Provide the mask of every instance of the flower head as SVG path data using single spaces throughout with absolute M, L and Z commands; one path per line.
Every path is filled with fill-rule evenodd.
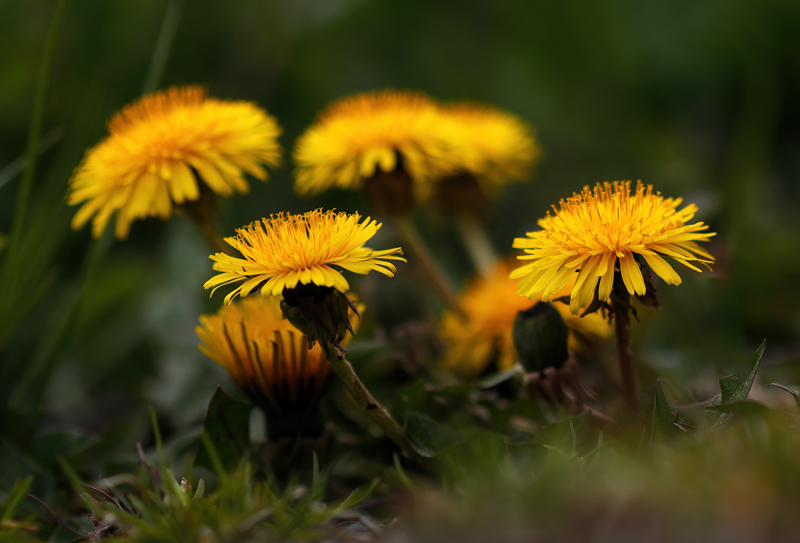
M 202 342 L 198 349 L 223 367 L 252 401 L 267 411 L 268 415 L 276 415 L 268 422 L 271 428 L 284 428 L 298 432 L 299 428 L 315 422 L 309 415 L 323 392 L 331 374 L 331 367 L 318 345 L 309 351 L 305 346 L 306 340 L 282 315 L 278 299 L 251 297 L 223 307 L 214 315 L 202 315 L 195 331 Z
M 498 369 L 502 371 L 511 368 L 519 360 L 512 336 L 514 321 L 519 312 L 532 308 L 531 300 L 516 295 L 516 283 L 508 277 L 511 267 L 506 261 L 497 264 L 489 279 L 476 279 L 465 291 L 459 300 L 466 316 L 466 320 L 453 311 L 446 312 L 440 326 L 442 337 L 447 347 L 442 367 L 469 377 L 475 377 L 485 370 L 491 361 L 495 361 Z M 578 335 L 588 339 L 607 337 L 612 333 L 609 324 L 596 313 L 580 319 L 570 314 L 566 304 L 555 303 L 556 307 L 570 330 L 569 343 L 572 350 L 578 350 L 581 345 Z M 565 288 L 563 295 L 569 294 Z
M 313 285 L 319 287 L 330 287 L 343 293 L 349 288 L 348 282 L 336 267 L 360 274 L 366 274 L 374 270 L 391 277 L 396 269 L 389 260 L 405 261 L 400 248 L 376 251 L 363 246 L 382 226 L 368 217 L 362 222 L 359 214 L 336 213 L 332 211 L 315 210 L 299 215 L 281 213 L 237 230 L 237 236 L 224 239 L 227 243 L 240 252 L 244 258 L 237 258 L 219 252 L 210 257 L 215 263 L 212 268 L 220 273 L 206 282 L 204 288 L 217 288 L 226 284 L 243 283 L 225 297 L 225 303 L 229 305 L 235 296 L 245 297 L 259 287 L 262 296 L 279 295 L 286 289 L 294 289 L 300 285 Z
M 332 187 L 351 189 L 360 189 L 366 180 L 380 172 L 387 173 L 402 170 L 415 182 L 426 181 L 435 175 L 442 150 L 443 140 L 438 136 L 437 129 L 440 112 L 435 103 L 422 94 L 405 91 L 384 90 L 359 94 L 339 100 L 322 112 L 317 121 L 297 141 L 293 155 L 296 165 L 296 190 L 302 194 L 316 194 Z
M 452 171 L 473 177 L 480 183 L 485 192 L 493 192 L 509 181 L 519 181 L 525 179 L 542 152 L 535 139 L 532 128 L 513 114 L 491 107 L 467 103 L 460 103 L 443 107 L 443 127 L 448 131 L 447 138 L 452 143 L 452 151 L 448 156 Z
M 263 166 L 276 167 L 280 162 L 281 149 L 276 139 L 282 132 L 275 119 L 253 103 L 240 101 L 225 101 L 208 97 L 202 87 L 173 87 L 144 97 L 115 114 L 109 123 L 109 136 L 89 151 L 71 178 L 68 200 L 70 205 L 83 204 L 72 221 L 73 228 L 78 229 L 93 217 L 93 235 L 99 237 L 112 215 L 116 212 L 116 234 L 119 239 L 127 237 L 132 221 L 149 216 L 169 217 L 175 204 L 198 200 L 200 196 L 199 178 L 212 192 L 226 197 L 234 192 L 246 193 L 249 189 L 244 172 L 266 181 L 267 173 Z
M 702 222 L 687 224 L 698 210 L 694 203 L 677 210 L 682 198 L 666 198 L 654 192 L 652 186 L 638 182 L 633 195 L 628 181 L 599 184 L 592 191 L 587 185 L 581 193 L 561 202 L 559 207 L 538 222 L 542 230 L 527 233 L 527 238 L 515 238 L 513 246 L 526 252 L 517 259 L 533 261 L 514 270 L 510 275 L 512 279 L 519 279 L 517 295 L 545 301 L 577 275 L 570 293 L 570 311 L 574 314 L 590 305 L 596 296 L 602 302 L 608 301 L 612 290 L 617 265 L 625 287 L 630 294 L 645 295 L 646 287 L 637 257 L 641 257 L 652 270 L 669 284 L 679 285 L 682 279 L 661 255 L 668 256 L 695 271 L 702 271 L 690 262 L 698 262 L 708 266 L 715 259 L 697 243 L 716 234 L 702 232 L 709 228 Z

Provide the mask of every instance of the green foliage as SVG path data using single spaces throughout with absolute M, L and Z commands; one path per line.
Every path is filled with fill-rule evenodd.
M 203 429 L 203 438 L 214 444 L 219 460 L 224 467 L 230 468 L 238 464 L 245 453 L 250 450 L 249 428 L 250 414 L 253 407 L 234 400 L 218 386 L 210 402 Z M 215 467 L 208 455 L 206 448 L 201 448 L 198 454 L 196 465 L 211 469 Z
M 706 408 L 716 419 L 715 426 L 720 427 L 730 422 L 736 413 L 749 410 L 742 407 L 731 408 L 725 407 L 735 404 L 740 404 L 745 401 L 748 396 L 757 372 L 766 347 L 766 341 L 764 341 L 754 354 L 751 368 L 748 373 L 728 376 L 719 380 L 719 384 L 721 393 L 719 397 L 713 399 L 710 405 Z
M 411 445 L 417 453 L 426 458 L 431 458 L 445 451 L 463 440 L 459 433 L 448 426 L 438 423 L 429 417 L 419 413 L 410 412 L 406 414 L 405 433 Z
M 668 437 L 674 435 L 677 429 L 675 422 L 675 417 L 671 411 L 667 402 L 660 380 L 657 380 L 654 388 L 652 408 L 652 423 L 651 438 L 657 435 Z
M 353 510 L 372 493 L 378 483 L 377 479 L 364 487 L 356 489 L 342 499 L 327 503 L 323 501 L 326 479 L 317 472 L 309 488 L 294 483 L 280 489 L 274 479 L 262 480 L 255 476 L 250 466 L 243 464 L 231 471 L 218 472 L 214 488 L 208 492 L 204 479 L 197 479 L 194 490 L 190 472 L 180 482 L 170 470 L 163 467 L 154 468 L 143 458 L 139 477 L 133 479 L 132 488 L 121 487 L 97 488 L 74 481 L 88 507 L 94 512 L 95 532 L 114 536 L 117 541 L 144 542 L 249 541 L 280 540 L 320 540 L 336 533 L 335 519 L 353 516 Z M 211 458 L 219 458 L 219 454 L 210 440 L 204 439 Z M 163 458 L 163 452 L 159 445 L 156 456 Z
M 21 481 L 17 481 L 8 493 L 4 496 L 0 493 L 0 542 L 7 543 L 13 542 L 26 543 L 30 541 L 38 541 L 32 534 L 38 528 L 28 519 L 19 519 L 19 507 L 21 503 L 26 497 L 32 481 L 32 476 Z

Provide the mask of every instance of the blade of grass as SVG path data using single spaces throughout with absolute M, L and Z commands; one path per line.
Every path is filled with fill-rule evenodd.
M 2 514 L 0 517 L 0 522 L 6 522 L 10 520 L 14 514 L 18 505 L 27 494 L 29 488 L 33 480 L 33 476 L 30 476 L 25 479 L 16 483 L 4 501 L 0 505 L 3 509 Z
M 13 315 L 14 311 L 9 308 L 9 300 L 14 298 L 13 289 L 7 287 L 15 282 L 10 280 L 20 267 L 19 257 L 20 247 L 32 187 L 36 172 L 36 161 L 44 116 L 51 65 L 55 50 L 55 46 L 62 21 L 66 0 L 58 0 L 49 29 L 38 76 L 25 155 L 25 163 L 15 205 L 11 232 L 6 252 L 2 275 L 4 288 L 0 294 L 2 312 L 4 317 Z M 9 328 L 4 321 L 2 329 Z
M 44 343 L 41 349 L 37 350 L 30 365 L 26 367 L 18 385 L 11 399 L 11 405 L 19 409 L 26 405 L 34 412 L 38 410 L 43 399 L 58 357 L 69 337 L 69 333 L 77 320 L 78 313 L 81 306 L 80 301 L 92 283 L 97 270 L 107 254 L 113 240 L 112 229 L 107 227 L 102 236 L 92 244 L 84 261 L 81 285 L 56 328 L 49 342 Z
M 171 0 L 167 6 L 151 60 L 148 72 L 143 85 L 141 94 L 148 94 L 153 92 L 159 87 L 169 56 L 183 7 L 183 0 Z
M 13 261 L 12 256 L 17 249 L 22 231 L 36 169 L 36 160 L 43 121 L 50 73 L 50 68 L 55 49 L 55 45 L 63 17 L 66 0 L 58 0 L 46 41 L 34 98 L 34 103 L 26 149 L 26 161 L 20 186 L 18 190 L 10 242 L 8 260 Z
M 156 443 L 156 447 L 159 471 L 162 475 L 166 473 L 166 464 L 161 434 L 157 420 L 157 416 L 155 410 L 151 405 L 149 408 L 150 417 Z
M 0 172 L 0 189 L 13 179 L 16 175 L 23 171 L 27 162 L 27 151 L 6 165 Z M 65 132 L 64 127 L 56 127 L 43 136 L 39 141 L 37 147 L 37 154 L 40 155 L 44 153 L 64 138 Z
M 62 351 L 77 317 L 84 294 L 91 284 L 99 266 L 109 251 L 113 238 L 109 227 L 100 238 L 94 241 L 83 262 L 83 275 L 80 288 L 51 336 L 51 341 L 44 342 L 41 349 L 34 355 L 33 362 L 25 368 L 23 375 L 10 401 L 11 405 L 20 408 L 27 404 L 33 413 L 39 409 L 57 361 L 58 354 Z M 150 67 L 143 86 L 143 94 L 153 91 L 160 82 L 171 48 L 183 5 L 183 0 L 171 0 L 167 7 L 157 41 L 151 57 Z M 28 311 L 9 312 L 11 316 L 15 316 L 17 324 Z M 36 105 L 34 111 L 34 120 L 38 119 L 39 127 L 35 134 L 37 138 L 41 123 L 41 112 L 37 115 Z M 49 35 L 46 57 L 48 66 L 52 52 L 48 47 L 52 47 Z M 26 166 L 31 162 L 31 152 L 36 153 L 36 149 L 30 150 L 30 140 Z M 16 326 L 10 326 L 5 328 L 12 331 Z M 48 287 L 52 282 L 42 283 Z M 59 25 L 61 15 L 57 13 Z M 37 301 L 40 296 L 30 298 Z M 60 0 L 60 7 L 66 0 Z M 7 260 L 12 259 L 9 253 Z M 3 338 L 4 342 L 11 338 Z M 60 138 L 62 134 L 55 134 Z M 23 177 L 23 184 L 27 183 Z M 40 78 L 40 87 L 43 85 Z

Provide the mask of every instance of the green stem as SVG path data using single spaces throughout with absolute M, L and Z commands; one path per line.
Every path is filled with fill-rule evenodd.
M 385 435 L 412 458 L 425 467 L 429 467 L 429 462 L 414 451 L 406 439 L 404 430 L 394 419 L 391 415 L 371 394 L 358 377 L 351 364 L 346 358 L 344 352 L 333 345 L 329 345 L 327 357 L 337 376 L 342 381 L 359 408 L 364 411 L 371 420 L 379 426 Z
M 618 350 L 618 357 L 624 396 L 627 406 L 632 410 L 638 412 L 640 408 L 637 387 L 637 383 L 630 332 L 631 328 L 630 307 L 630 295 L 621 281 L 615 281 L 614 294 L 611 298 L 614 312 L 614 320 Z
M 433 257 L 427 246 L 409 217 L 395 217 L 396 224 L 403 241 L 423 268 L 431 283 L 447 306 L 461 316 L 465 315 L 461 307 L 454 287 Z
M 485 229 L 482 225 L 474 216 L 462 213 L 456 217 L 456 225 L 463 244 L 478 272 L 484 279 L 489 280 L 497 262 L 497 256 Z

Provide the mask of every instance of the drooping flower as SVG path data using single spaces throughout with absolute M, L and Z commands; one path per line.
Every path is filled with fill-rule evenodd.
M 426 183 L 439 173 L 443 165 L 442 158 L 445 143 L 439 132 L 440 110 L 434 102 L 419 92 L 385 90 L 358 94 L 344 98 L 334 103 L 321 113 L 316 123 L 298 138 L 293 155 L 296 166 L 296 191 L 301 194 L 317 194 L 329 188 L 359 189 L 378 174 L 402 173 L 410 184 Z
M 264 166 L 275 167 L 280 163 L 281 149 L 277 139 L 282 131 L 275 119 L 254 103 L 241 101 L 227 101 L 207 97 L 203 87 L 175 87 L 146 96 L 129 105 L 113 116 L 109 124 L 109 136 L 88 152 L 70 180 L 69 205 L 83 204 L 71 222 L 74 229 L 79 229 L 92 217 L 94 237 L 99 237 L 112 215 L 116 212 L 116 236 L 125 239 L 134 220 L 150 216 L 169 218 L 174 205 L 199 200 L 202 184 L 219 196 L 248 192 L 249 186 L 244 176 L 246 172 L 262 180 L 268 179 Z
M 574 278 L 574 285 L 570 292 L 570 311 L 576 315 L 581 308 L 588 307 L 596 297 L 602 302 L 609 301 L 617 268 L 629 294 L 645 295 L 646 287 L 637 256 L 643 258 L 646 264 L 668 284 L 679 285 L 682 279 L 661 255 L 667 256 L 695 271 L 702 271 L 691 262 L 698 262 L 708 266 L 715 259 L 697 243 L 716 235 L 704 232 L 709 227 L 702 222 L 687 224 L 697 211 L 697 206 L 690 204 L 678 210 L 683 198 L 665 198 L 650 185 L 645 186 L 639 181 L 632 195 L 629 181 L 598 184 L 593 191 L 587 186 L 581 192 L 553 207 L 554 213 L 538 221 L 541 230 L 527 233 L 525 238 L 515 238 L 513 246 L 527 253 L 516 258 L 532 261 L 512 271 L 510 278 L 519 279 L 517 295 L 545 302 Z
M 520 311 L 529 310 L 533 305 L 530 300 L 516 295 L 516 282 L 509 278 L 511 267 L 508 262 L 500 262 L 495 267 L 490 277 L 486 279 L 479 278 L 469 285 L 459 299 L 466 319 L 451 310 L 445 313 L 440 324 L 440 330 L 446 349 L 442 365 L 444 369 L 469 377 L 475 377 L 485 370 L 493 360 L 500 371 L 509 369 L 517 363 L 518 355 L 512 336 L 514 321 Z M 577 352 L 582 346 L 582 338 L 591 340 L 609 337 L 613 328 L 598 314 L 592 314 L 582 318 L 572 315 L 566 305 L 556 302 L 556 307 L 570 330 L 569 341 L 570 348 Z M 566 295 L 570 292 L 565 288 L 562 295 Z
M 338 213 L 331 211 L 324 212 L 320 209 L 300 215 L 278 213 L 237 230 L 237 237 L 224 238 L 226 242 L 243 255 L 244 259 L 218 253 L 209 257 L 215 262 L 212 268 L 220 273 L 206 282 L 204 288 L 215 289 L 228 284 L 243 283 L 225 297 L 225 303 L 229 305 L 236 296 L 244 297 L 260 287 L 262 296 L 279 296 L 287 289 L 293 289 L 301 285 L 313 285 L 319 287 L 330 287 L 343 293 L 350 288 L 348 282 L 336 267 L 359 274 L 366 274 L 374 270 L 391 277 L 396 269 L 389 260 L 405 261 L 400 248 L 376 251 L 363 245 L 375 235 L 381 225 L 368 217 L 362 222 L 359 214 Z
M 310 350 L 305 347 L 306 339 L 282 316 L 278 298 L 250 297 L 221 308 L 215 315 L 202 315 L 195 331 L 202 342 L 198 347 L 207 356 L 222 366 L 252 401 L 264 409 L 270 417 L 269 428 L 283 428 L 282 433 L 298 432 L 320 423 L 314 417 L 313 411 L 329 380 L 331 367 L 319 345 Z
M 511 181 L 522 181 L 528 177 L 541 152 L 532 128 L 513 114 L 487 106 L 469 103 L 457 103 L 443 107 L 442 131 L 446 131 L 446 138 L 451 142 L 450 167 L 453 173 L 447 179 L 463 180 L 465 176 L 476 180 L 487 195 L 496 193 L 500 187 Z

